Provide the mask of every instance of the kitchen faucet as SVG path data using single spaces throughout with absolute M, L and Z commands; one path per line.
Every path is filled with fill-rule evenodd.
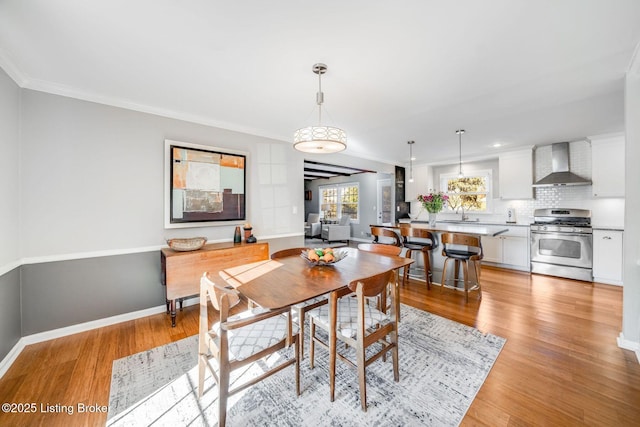
M 469 219 L 468 215 L 465 215 L 464 208 L 463 204 L 461 202 L 460 208 L 462 212 L 461 221 L 468 221 Z
M 468 221 L 469 219 L 469 215 L 465 215 L 464 212 L 464 205 L 460 204 L 460 209 L 462 209 L 462 220 L 464 221 Z

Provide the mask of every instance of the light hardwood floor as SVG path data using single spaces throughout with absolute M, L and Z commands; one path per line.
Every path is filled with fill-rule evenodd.
M 634 353 L 617 347 L 616 339 L 621 329 L 622 288 L 482 267 L 483 298 L 480 303 L 473 292 L 467 305 L 461 293 L 435 286 L 428 292 L 423 282 L 411 282 L 400 291 L 402 302 L 506 338 L 507 342 L 461 425 L 519 426 L 538 425 L 558 426 L 563 425 L 640 426 L 640 365 Z M 197 306 L 192 306 L 179 313 L 177 326 L 171 329 L 169 316 L 162 314 L 28 346 L 0 381 L 0 402 L 36 403 L 36 414 L 0 414 L 0 426 L 29 425 L 105 425 L 106 413 L 77 413 L 77 404 L 107 406 L 112 362 L 117 359 L 198 333 Z M 75 414 L 56 413 L 56 404 L 73 406 Z M 40 412 L 52 406 L 49 413 Z

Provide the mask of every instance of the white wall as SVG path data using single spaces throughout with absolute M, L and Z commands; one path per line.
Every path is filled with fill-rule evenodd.
M 640 222 L 637 217 L 640 210 L 640 169 L 637 165 L 640 161 L 640 47 L 639 44 L 634 59 L 626 76 L 625 95 L 626 167 L 626 177 L 625 181 L 626 191 L 625 231 L 624 236 L 624 275 L 622 339 L 632 344 L 626 347 L 635 347 L 640 360 Z
M 22 114 L 21 159 L 22 257 L 29 258 L 114 250 L 124 250 L 164 245 L 164 238 L 203 235 L 211 240 L 232 239 L 234 225 L 164 230 L 164 140 L 169 139 L 248 152 L 247 169 L 247 214 L 257 238 L 294 233 L 303 234 L 303 201 L 302 156 L 286 143 L 235 132 L 29 90 L 23 90 Z
M 0 68 L 0 201 L 0 241 L 0 270 L 5 270 L 19 259 L 19 228 L 20 210 L 19 187 L 19 120 L 20 90 L 11 78 Z M 1 276 L 5 271 L 0 271 Z

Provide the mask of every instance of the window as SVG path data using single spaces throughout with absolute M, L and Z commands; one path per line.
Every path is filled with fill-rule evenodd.
M 491 190 L 492 174 L 489 169 L 484 171 L 474 171 L 460 179 L 457 174 L 443 174 L 440 176 L 441 186 L 441 190 L 449 196 L 448 209 L 457 213 L 462 208 L 465 212 L 470 211 L 480 213 L 486 213 L 491 211 Z
M 323 186 L 319 187 L 319 191 L 320 195 L 319 199 L 320 211 L 326 219 L 338 220 L 344 215 L 348 215 L 354 223 L 359 220 L 359 183 L 345 183 L 328 186 Z

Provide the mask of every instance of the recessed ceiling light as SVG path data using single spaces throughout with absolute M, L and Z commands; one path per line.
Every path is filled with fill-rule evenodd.
M 497 148 L 502 146 L 502 144 L 500 143 L 494 143 L 492 146 L 492 147 Z

